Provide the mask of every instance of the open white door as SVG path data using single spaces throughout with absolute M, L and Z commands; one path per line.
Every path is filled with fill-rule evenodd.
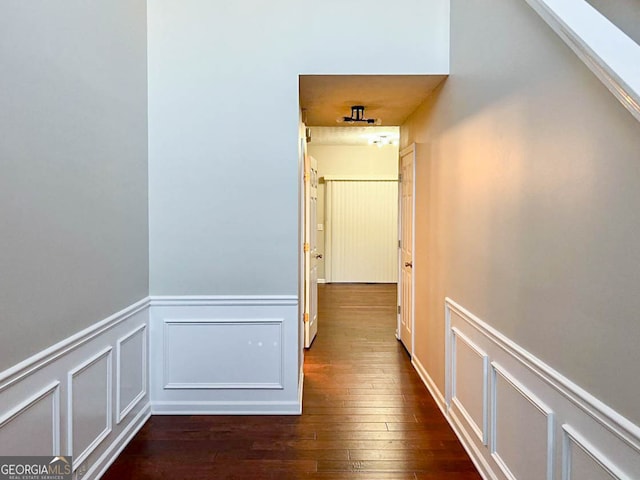
M 400 152 L 399 222 L 399 276 L 398 295 L 399 307 L 398 336 L 411 356 L 413 352 L 414 293 L 413 262 L 414 240 L 414 200 L 415 196 L 414 185 L 415 159 L 415 149 L 413 144 Z
M 317 260 L 323 256 L 317 252 L 317 195 L 318 185 L 317 162 L 313 157 L 305 154 L 305 174 L 304 178 L 305 188 L 305 240 L 304 244 L 305 256 L 305 314 L 304 318 L 305 328 L 305 349 L 310 347 L 317 333 L 318 325 L 318 286 Z

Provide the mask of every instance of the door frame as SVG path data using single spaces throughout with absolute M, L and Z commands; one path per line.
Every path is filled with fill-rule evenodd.
M 399 151 L 398 162 L 399 167 L 398 188 L 398 282 L 397 293 L 398 307 L 396 337 L 400 342 L 401 322 L 401 316 L 400 309 L 404 309 L 408 306 L 403 305 L 401 284 L 402 280 L 402 252 L 401 248 L 403 219 L 402 214 L 402 182 L 401 178 L 402 166 L 402 158 L 410 153 L 413 157 L 412 168 L 412 201 L 413 199 L 411 224 L 412 236 L 412 243 L 411 247 L 413 268 L 411 270 L 411 299 L 410 312 L 411 334 L 411 357 L 413 357 L 415 350 L 415 271 L 416 267 L 415 250 L 415 228 L 416 182 L 416 144 L 413 143 Z
M 305 261 L 304 274 L 304 318 L 303 322 L 304 334 L 304 349 L 310 348 L 317 334 L 318 320 L 317 262 L 322 256 L 317 253 L 317 193 L 318 189 L 317 160 L 309 154 L 308 149 L 305 147 L 304 158 L 304 171 L 303 180 L 305 221 L 304 228 L 303 249 Z M 315 205 L 311 200 L 312 189 L 316 190 L 316 200 Z M 315 268 L 315 280 L 312 273 Z
M 304 322 L 305 304 L 304 300 L 305 292 L 305 280 L 306 258 L 304 250 L 306 217 L 305 214 L 305 195 L 304 182 L 305 156 L 307 151 L 306 128 L 304 123 L 299 121 L 298 156 L 298 240 L 297 244 L 298 248 L 298 352 L 298 363 L 300 383 L 299 388 L 300 390 L 303 384 L 304 368 L 304 359 L 305 327 Z

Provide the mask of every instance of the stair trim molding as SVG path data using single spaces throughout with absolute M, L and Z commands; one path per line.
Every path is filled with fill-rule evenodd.
M 587 2 L 582 0 L 525 0 L 531 7 L 574 52 L 631 114 L 640 122 L 640 46 L 631 39 Z

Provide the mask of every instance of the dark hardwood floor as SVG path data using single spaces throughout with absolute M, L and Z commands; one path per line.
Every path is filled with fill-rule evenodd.
M 319 333 L 310 350 L 306 352 L 303 416 L 153 416 L 102 478 L 108 480 L 143 479 L 308 479 L 481 480 L 479 475 L 411 365 L 407 353 L 395 337 L 396 285 L 357 285 L 334 284 L 319 286 Z

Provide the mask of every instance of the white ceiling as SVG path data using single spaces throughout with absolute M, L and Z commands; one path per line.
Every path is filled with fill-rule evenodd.
M 351 105 L 365 105 L 365 118 L 380 118 L 383 126 L 397 126 L 402 124 L 446 77 L 445 75 L 300 75 L 300 107 L 305 110 L 306 122 L 307 126 L 337 126 L 336 118 L 351 115 Z
M 311 145 L 369 145 L 369 139 L 373 136 L 379 136 L 383 135 L 395 139 L 399 139 L 399 127 L 311 127 Z

